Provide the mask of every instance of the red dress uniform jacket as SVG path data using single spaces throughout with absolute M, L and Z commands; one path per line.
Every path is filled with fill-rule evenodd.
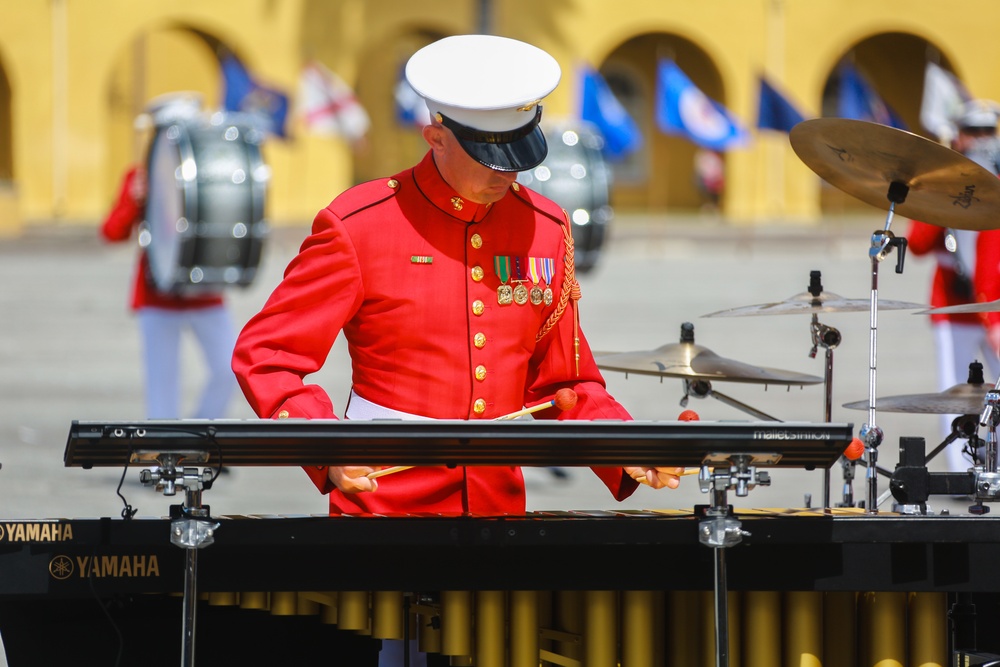
M 311 233 L 262 310 L 246 324 L 236 344 L 232 367 L 251 406 L 260 417 L 336 419 L 332 402 L 324 390 L 303 380 L 321 368 L 336 337 L 343 331 L 352 360 L 353 389 L 362 398 L 388 408 L 435 419 L 492 419 L 552 398 L 557 389 L 570 386 L 579 395 L 575 409 L 560 413 L 553 407 L 534 416 L 564 419 L 631 419 L 626 410 L 609 395 L 585 339 L 580 334 L 580 375 L 575 374 L 572 306 L 539 342 L 535 337 L 559 302 L 565 269 L 565 215 L 554 203 L 516 184 L 499 202 L 486 206 L 463 200 L 441 177 L 429 152 L 419 165 L 392 178 L 362 184 L 344 193 L 316 216 Z M 375 493 L 342 494 L 328 481 L 326 469 L 306 469 L 321 492 L 330 494 L 331 513 L 471 512 L 477 514 L 523 513 L 526 508 L 521 470 L 511 467 L 449 468 L 422 467 L 384 477 Z M 499 305 L 501 278 L 495 266 L 506 258 L 530 287 L 532 279 L 523 264 L 549 258 L 555 275 L 538 286 L 553 289 L 553 304 Z M 595 470 L 618 500 L 629 496 L 638 485 L 619 468 Z
M 976 282 L 977 300 L 985 302 L 1000 300 L 1000 229 L 991 229 L 978 232 Z M 1000 312 L 983 313 L 987 325 L 992 327 L 1000 324 Z
M 149 262 L 146 252 L 141 252 L 134 278 L 131 301 L 131 306 L 133 310 L 148 306 L 176 310 L 200 308 L 221 305 L 223 300 L 221 295 L 205 294 L 182 296 L 162 293 L 153 288 L 149 275 Z M 101 233 L 104 239 L 111 242 L 124 242 L 130 238 L 134 227 L 142 221 L 144 202 L 136 197 L 136 179 L 140 177 L 141 167 L 135 166 L 126 171 L 116 202 L 101 227 Z
M 907 248 L 916 255 L 934 254 L 937 264 L 931 285 L 930 306 L 934 308 L 977 302 L 988 302 L 1000 298 L 1000 230 L 981 231 L 976 234 L 975 268 L 971 277 L 973 294 L 969 295 L 956 288 L 958 280 L 954 266 L 955 256 L 947 251 L 944 243 L 947 230 L 943 227 L 913 220 L 907 238 Z M 960 313 L 956 314 L 931 314 L 932 322 L 950 321 L 955 323 L 992 325 L 1000 324 L 1000 313 Z

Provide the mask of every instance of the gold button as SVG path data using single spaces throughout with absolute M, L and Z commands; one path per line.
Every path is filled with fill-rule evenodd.
M 486 346 L 486 336 L 481 332 L 477 332 L 474 337 L 474 344 L 476 348 L 481 349 Z
M 480 300 L 475 300 L 472 305 L 472 312 L 478 316 L 482 315 L 485 310 L 485 304 Z
M 474 281 L 478 282 L 483 280 L 484 276 L 484 272 L 483 268 L 479 266 L 476 266 L 471 269 L 471 276 Z
M 288 419 L 290 415 L 288 411 L 286 410 L 282 410 L 277 414 L 278 419 Z
M 399 187 L 399 184 L 397 180 L 393 179 L 389 179 L 387 182 L 387 186 L 392 189 L 395 189 Z
M 484 413 L 486 409 L 486 404 L 485 400 L 480 398 L 474 402 L 473 409 L 474 413 L 480 415 Z
M 483 243 L 482 237 L 477 233 L 474 233 L 470 240 L 471 244 L 474 249 L 479 249 L 482 247 Z
M 513 182 L 511 187 L 513 188 L 515 192 L 518 192 L 520 190 L 520 186 L 518 182 L 514 181 L 516 182 Z
M 478 365 L 475 370 L 475 376 L 476 380 L 480 381 L 484 381 L 487 375 L 487 368 L 483 365 Z
M 455 211 L 461 211 L 464 206 L 464 201 L 460 197 L 456 196 L 451 198 L 451 203 Z

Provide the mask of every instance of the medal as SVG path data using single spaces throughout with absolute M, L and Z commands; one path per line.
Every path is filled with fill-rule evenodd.
M 546 284 L 543 294 L 543 302 L 545 306 L 549 306 L 553 303 L 554 297 L 551 285 L 554 275 L 554 262 L 552 258 L 541 258 L 541 268 L 542 276 Z
M 523 283 L 519 283 L 513 290 L 513 300 L 518 305 L 524 305 L 529 300 L 529 294 L 528 290 Z
M 525 305 L 528 301 L 529 295 L 527 287 L 524 285 L 525 280 L 526 258 L 516 256 L 514 259 L 514 265 L 515 281 L 517 285 L 514 289 L 513 294 L 514 302 L 518 305 Z
M 505 256 L 494 256 L 494 263 L 495 270 L 502 284 L 497 289 L 497 294 L 498 304 L 502 306 L 513 304 L 513 288 L 508 283 L 510 276 L 510 258 Z
M 514 290 L 510 285 L 502 284 L 497 288 L 497 296 L 499 305 L 510 305 L 514 300 Z
M 543 300 L 543 291 L 539 286 L 539 282 L 541 278 L 541 263 L 540 258 L 528 257 L 528 271 L 533 285 L 530 291 L 529 297 L 532 304 L 537 306 L 541 304 Z

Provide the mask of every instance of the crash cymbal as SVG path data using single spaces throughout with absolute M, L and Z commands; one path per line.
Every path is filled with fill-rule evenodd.
M 667 344 L 649 351 L 614 353 L 594 353 L 599 368 L 606 370 L 655 376 L 780 385 L 804 385 L 822 383 L 822 378 L 810 375 L 775 369 L 758 367 L 721 357 L 709 350 L 692 342 L 682 342 L 673 344 Z
M 979 302 L 935 308 L 921 311 L 917 314 L 956 314 L 1000 312 L 1000 300 L 986 302 Z
M 904 200 L 893 209 L 901 215 L 945 227 L 975 230 L 1000 228 L 1000 178 L 958 152 L 912 133 L 871 122 L 838 118 L 818 118 L 800 122 L 790 131 L 790 142 L 798 157 L 824 180 L 860 200 L 887 211 L 891 205 L 888 196 L 890 184 L 897 183 L 907 187 Z
M 876 410 L 887 412 L 937 414 L 977 414 L 982 411 L 986 393 L 992 389 L 994 385 L 963 383 L 952 387 L 940 393 L 915 394 L 876 398 Z M 849 409 L 868 410 L 868 399 L 845 404 L 842 406 Z
M 808 291 L 789 298 L 784 301 L 739 307 L 715 312 L 702 316 L 707 317 L 730 317 L 847 312 L 870 312 L 870 299 L 848 299 L 830 292 L 821 292 L 815 296 Z M 880 299 L 878 303 L 878 310 L 901 310 L 926 308 L 926 305 L 906 302 Z

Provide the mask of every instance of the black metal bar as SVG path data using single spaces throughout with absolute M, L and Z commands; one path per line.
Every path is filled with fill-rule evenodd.
M 786 422 L 517 421 L 472 421 L 204 420 L 151 420 L 118 422 L 72 422 L 63 461 L 67 467 L 111 467 L 154 462 L 159 453 L 187 451 L 200 455 L 183 463 L 187 465 L 208 461 L 231 466 L 298 466 L 360 464 L 377 465 L 517 465 L 548 466 L 657 465 L 700 466 L 710 454 L 777 454 L 774 466 L 813 469 L 831 467 L 851 441 L 853 424 Z

